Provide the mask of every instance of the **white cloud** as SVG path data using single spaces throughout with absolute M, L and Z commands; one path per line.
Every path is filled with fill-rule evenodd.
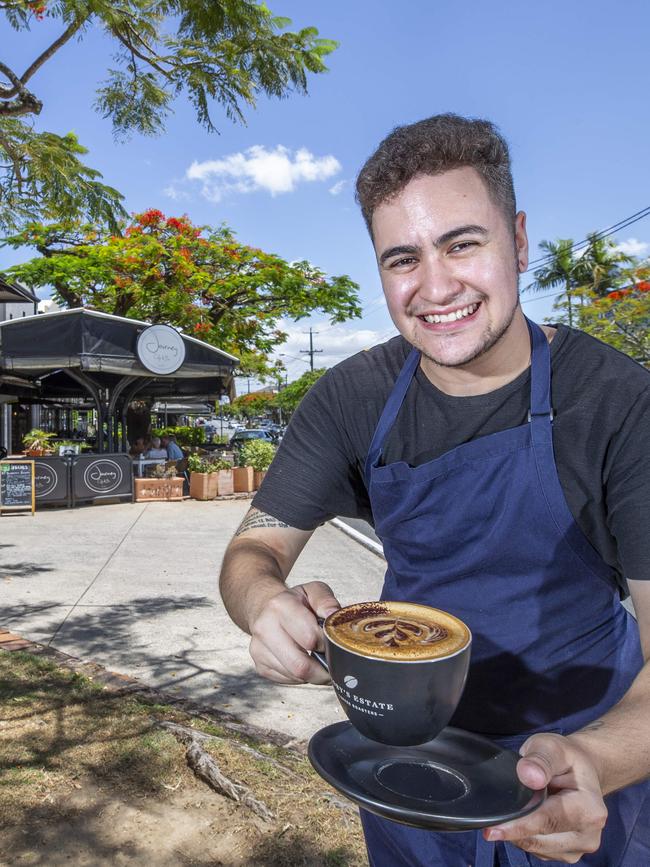
M 250 193 L 264 189 L 273 196 L 294 191 L 298 183 L 321 181 L 334 176 L 341 170 L 341 165 L 333 155 L 317 157 L 304 147 L 294 152 L 280 144 L 273 150 L 267 150 L 263 145 L 255 145 L 243 152 L 231 154 L 221 159 L 200 162 L 194 161 L 185 173 L 188 180 L 202 182 L 202 194 L 211 201 L 218 202 L 229 192 Z
M 332 195 L 335 196 L 339 195 L 346 187 L 349 183 L 347 179 L 342 179 L 329 188 L 328 192 Z
M 650 243 L 640 241 L 635 238 L 630 238 L 618 244 L 617 244 L 615 249 L 627 255 L 634 256 L 644 256 L 650 249 Z
M 163 194 L 174 201 L 184 201 L 189 199 L 190 197 L 188 193 L 178 187 L 177 183 L 173 182 L 163 189 Z

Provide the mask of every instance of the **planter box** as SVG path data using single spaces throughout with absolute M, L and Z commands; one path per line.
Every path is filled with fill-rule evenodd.
M 227 470 L 220 470 L 214 474 L 217 478 L 217 495 L 220 496 L 234 494 L 233 470 L 229 469 Z
M 262 471 L 254 471 L 254 490 L 258 490 L 262 483 L 267 471 L 266 470 Z
M 163 501 L 179 501 L 183 499 L 183 477 L 175 477 L 170 479 L 162 479 L 134 478 L 134 498 L 136 502 Z
M 190 475 L 190 496 L 195 499 L 200 500 L 213 500 L 217 495 L 217 486 L 218 482 L 217 473 L 202 473 L 192 472 Z
M 235 467 L 233 470 L 233 482 L 234 492 L 250 492 L 254 490 L 254 473 L 253 468 L 248 466 L 249 467 Z

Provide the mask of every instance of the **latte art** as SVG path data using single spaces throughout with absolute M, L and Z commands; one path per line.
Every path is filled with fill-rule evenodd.
M 346 649 L 368 656 L 399 660 L 422 660 L 439 658 L 455 653 L 467 645 L 471 637 L 465 624 L 449 613 L 423 605 L 401 602 L 372 602 L 348 606 L 328 618 L 325 628 L 330 639 Z
M 351 631 L 368 633 L 374 636 L 375 640 L 384 644 L 388 647 L 398 647 L 404 644 L 417 644 L 426 645 L 447 638 L 449 634 L 447 630 L 437 623 L 429 624 L 410 619 L 369 617 L 361 620 L 351 625 Z

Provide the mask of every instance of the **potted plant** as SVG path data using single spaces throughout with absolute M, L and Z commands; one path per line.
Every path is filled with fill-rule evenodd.
M 217 496 L 231 495 L 234 491 L 233 470 L 232 464 L 226 459 L 222 457 L 213 461 L 212 465 L 217 476 Z
M 23 438 L 22 442 L 26 455 L 36 457 L 42 456 L 49 451 L 49 442 L 56 434 L 35 428 L 29 431 Z
M 195 453 L 188 454 L 187 463 L 188 469 L 190 473 L 190 496 L 195 499 L 200 500 L 213 500 L 217 495 L 217 486 L 218 480 L 217 476 L 212 469 L 211 462 L 203 456 Z
M 183 499 L 183 477 L 177 477 L 175 462 L 168 462 L 154 467 L 151 477 L 134 479 L 134 499 L 139 502 L 146 501 L 179 501 Z
M 240 463 L 246 466 L 252 467 L 254 472 L 254 488 L 258 490 L 276 452 L 276 446 L 266 440 L 256 440 L 247 441 L 242 448 L 240 454 Z

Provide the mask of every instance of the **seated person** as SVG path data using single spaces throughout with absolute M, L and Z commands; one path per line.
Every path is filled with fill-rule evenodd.
M 159 437 L 153 436 L 151 442 L 151 446 L 145 454 L 146 459 L 156 459 L 167 460 L 167 450 L 161 447 L 161 441 Z
M 137 458 L 144 454 L 147 450 L 147 445 L 146 445 L 144 437 L 138 437 L 135 441 L 131 446 L 129 450 L 129 454 L 133 457 Z
M 162 436 L 161 441 L 162 447 L 166 449 L 167 459 L 175 461 L 179 461 L 184 459 L 184 455 L 183 452 L 176 441 L 175 435 L 171 434 Z

